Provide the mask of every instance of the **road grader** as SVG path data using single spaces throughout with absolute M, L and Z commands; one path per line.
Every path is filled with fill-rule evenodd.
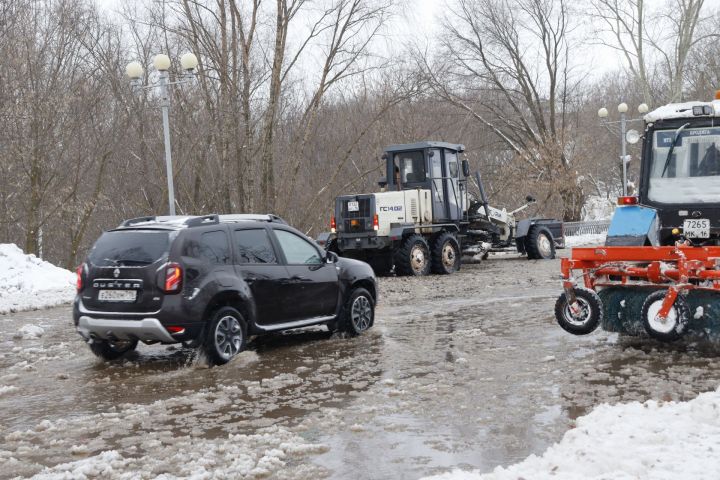
M 375 193 L 344 195 L 336 198 L 334 212 L 330 224 L 331 230 L 318 235 L 317 242 L 340 255 L 368 262 L 379 276 L 393 271 L 399 275 L 451 274 L 460 268 L 463 255 L 484 258 L 491 251 L 515 246 L 517 250 L 532 259 L 554 259 L 555 247 L 564 247 L 563 222 L 546 218 L 532 218 L 517 220 L 514 216 L 536 201 L 531 196 L 526 197 L 526 203 L 511 211 L 490 207 L 479 172 L 472 177 L 468 161 L 460 158 L 466 147 L 460 144 L 434 141 L 416 142 L 385 147 L 382 158 L 385 162 L 387 176 L 379 182 L 380 192 Z M 474 199 L 469 191 L 471 181 L 476 182 L 477 194 Z
M 555 316 L 561 327 L 570 333 L 581 335 L 590 333 L 600 326 L 604 330 L 632 335 L 647 335 L 664 342 L 675 341 L 685 334 L 717 341 L 720 334 L 720 91 L 714 101 L 668 104 L 645 115 L 640 172 L 640 187 L 637 195 L 620 197 L 610 225 L 605 246 L 572 249 L 570 257 L 561 260 L 563 291 L 555 304 Z

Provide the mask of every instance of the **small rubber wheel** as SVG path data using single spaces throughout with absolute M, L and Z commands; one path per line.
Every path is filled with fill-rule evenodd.
M 454 234 L 448 232 L 444 232 L 437 236 L 432 243 L 431 269 L 434 273 L 443 274 L 451 274 L 459 270 L 461 265 L 461 258 L 459 242 Z
M 642 306 L 641 318 L 646 332 L 652 337 L 663 342 L 671 342 L 679 339 L 686 326 L 689 321 L 690 315 L 690 310 L 685 299 L 679 294 L 670 310 L 666 319 L 661 319 L 658 315 L 666 294 L 666 290 L 660 290 L 649 295 Z
M 359 287 L 354 289 L 345 304 L 343 309 L 342 316 L 338 325 L 340 330 L 344 331 L 351 336 L 356 336 L 369 329 L 374 324 L 374 301 L 370 293 L 364 288 Z
M 223 307 L 212 313 L 210 322 L 207 328 L 205 339 L 202 346 L 203 350 L 211 363 L 215 365 L 221 365 L 227 363 L 240 352 L 244 350 L 246 344 L 247 330 L 246 322 L 240 313 L 235 309 L 231 307 Z
M 422 236 L 417 234 L 412 234 L 404 239 L 400 248 L 395 252 L 394 259 L 396 273 L 399 275 L 422 276 L 427 275 L 430 271 L 431 266 L 430 255 L 428 244 Z
M 137 340 L 119 340 L 115 341 L 105 340 L 94 340 L 89 345 L 92 352 L 96 356 L 105 360 L 114 360 L 123 356 L 127 353 L 136 349 L 138 342 Z
M 599 325 L 602 319 L 603 312 L 602 307 L 602 303 L 598 295 L 592 290 L 581 287 L 575 287 L 574 291 L 579 309 L 577 312 L 573 312 L 564 291 L 558 298 L 555 305 L 555 316 L 558 323 L 563 329 L 570 333 L 577 335 L 585 335 L 594 331 Z
M 554 240 L 551 232 L 545 227 L 539 225 L 535 225 L 531 227 L 526 238 L 526 250 L 528 259 L 555 259 L 555 249 Z

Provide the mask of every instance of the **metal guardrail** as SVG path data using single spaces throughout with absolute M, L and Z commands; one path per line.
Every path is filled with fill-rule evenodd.
M 610 224 L 610 220 L 599 220 L 597 221 L 571 222 L 564 222 L 564 230 L 565 236 L 576 236 L 586 234 L 602 234 L 607 232 Z

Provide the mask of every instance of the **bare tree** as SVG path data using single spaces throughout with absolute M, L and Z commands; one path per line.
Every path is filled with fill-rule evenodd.
M 649 5 L 643 0 L 593 0 L 594 15 L 600 22 L 599 33 L 610 33 L 610 39 L 605 40 L 601 38 L 600 43 L 621 52 L 625 59 L 627 68 L 638 82 L 643 94 L 643 100 L 650 105 L 662 100 L 674 102 L 682 100 L 687 60 L 696 45 L 703 40 L 718 35 L 713 31 L 698 35 L 699 27 L 710 20 L 710 16 L 702 14 L 705 0 L 674 0 L 668 3 L 662 8 L 657 8 L 656 2 L 654 11 L 648 11 Z
M 432 64 L 426 55 L 420 55 L 422 65 L 434 90 L 443 98 L 468 114 L 486 128 L 495 133 L 512 155 L 510 162 L 518 162 L 533 182 L 557 182 L 563 187 L 556 189 L 567 208 L 563 214 L 566 219 L 577 218 L 583 191 L 576 180 L 576 173 L 567 149 L 568 133 L 566 107 L 572 88 L 568 58 L 569 38 L 572 28 L 569 8 L 565 0 L 457 0 L 457 10 L 446 19 L 442 39 L 444 49 L 438 61 Z

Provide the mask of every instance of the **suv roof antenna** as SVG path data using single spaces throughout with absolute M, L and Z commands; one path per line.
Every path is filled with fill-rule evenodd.
M 195 217 L 190 218 L 185 221 L 185 225 L 189 227 L 197 226 L 201 225 L 219 223 L 219 215 L 215 214 L 208 215 Z
M 148 222 L 156 220 L 156 216 L 145 216 L 143 217 L 139 217 L 127 220 L 123 222 L 120 226 L 121 227 L 125 227 L 130 226 L 134 224 L 145 222 Z

